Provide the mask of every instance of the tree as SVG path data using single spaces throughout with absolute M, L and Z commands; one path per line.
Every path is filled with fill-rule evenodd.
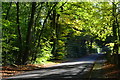
M 112 15 L 113 13 L 113 17 L 112 20 L 113 18 L 112 22 L 113 36 L 114 41 L 113 54 L 116 54 L 115 59 L 115 63 L 118 64 L 119 58 L 118 59 L 119 47 L 120 47 L 119 44 L 120 46 L 119 41 L 120 41 L 119 38 L 120 38 L 119 35 L 119 24 L 118 20 L 119 22 L 118 17 L 116 9 L 117 11 L 117 5 L 113 0 L 112 4 L 113 6 Z
M 28 59 L 31 52 L 31 46 L 30 48 L 31 41 L 31 37 L 32 29 L 34 21 L 34 18 L 36 6 L 36 2 L 32 2 L 31 14 L 30 19 L 28 25 L 28 29 L 26 37 L 26 45 L 25 50 L 22 57 L 23 64 L 27 64 L 25 63 L 30 59 Z
M 16 21 L 17 25 L 18 35 L 19 47 L 19 52 L 17 58 L 18 59 L 16 63 L 17 64 L 21 64 L 22 60 L 21 62 L 22 57 L 21 59 L 22 55 L 22 41 L 21 30 L 19 20 L 19 2 L 16 3 L 17 11 L 17 16 L 16 14 L 17 18 Z

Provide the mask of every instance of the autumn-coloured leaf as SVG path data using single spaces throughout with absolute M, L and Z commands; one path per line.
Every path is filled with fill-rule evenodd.
M 102 67 L 103 69 L 107 68 L 111 68 L 115 66 L 114 64 L 108 64 Z

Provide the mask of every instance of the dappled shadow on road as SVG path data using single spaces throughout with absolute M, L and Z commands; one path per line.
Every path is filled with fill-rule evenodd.
M 60 78 L 58 79 L 63 78 L 87 78 L 89 77 L 85 74 L 89 74 L 88 73 L 93 65 L 94 64 L 88 63 L 81 63 L 83 64 L 68 65 L 60 66 L 52 68 L 50 68 L 42 69 L 38 71 L 39 70 L 28 72 L 23 74 L 17 75 L 19 76 L 8 78 L 10 79 L 14 78 L 15 79 L 19 79 L 17 78 L 21 79 L 19 78 L 26 79 L 34 79 L 32 78 L 37 79 L 55 79 Z M 84 76 L 85 75 L 87 76 Z
M 54 73 L 54 71 L 56 71 L 54 68 L 53 73 L 55 74 L 52 74 L 52 71 L 50 74 L 42 76 L 41 78 L 84 78 L 83 75 L 88 72 L 90 71 L 92 64 L 87 63 L 83 64 L 79 64 L 66 66 L 62 66 L 62 69 L 58 68 L 57 68 L 59 72 L 57 73 L 58 72 Z M 87 77 L 86 76 L 86 78 L 87 78 Z

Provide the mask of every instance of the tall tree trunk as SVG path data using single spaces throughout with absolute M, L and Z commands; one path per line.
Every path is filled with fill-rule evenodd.
M 56 53 L 57 43 L 57 35 L 55 34 L 55 36 L 53 40 L 53 48 L 51 52 L 52 53 L 54 58 L 56 57 Z M 53 16 L 52 24 L 53 28 L 55 31 L 55 33 L 57 32 L 56 27 L 56 13 L 54 8 L 53 13 L 52 18 Z
M 116 21 L 117 33 L 117 64 L 120 68 L 120 55 L 119 57 L 120 49 L 120 24 L 119 26 L 120 21 L 119 23 L 120 18 L 120 14 L 119 13 L 120 13 L 120 9 L 118 9 L 118 16 L 117 14 L 116 17 Z M 120 7 L 120 3 L 119 2 L 118 7 Z M 119 1 L 120 1 L 120 0 L 119 0 Z
M 56 13 L 56 9 L 54 9 L 53 11 L 53 15 L 52 18 L 53 16 L 52 24 L 53 28 L 55 31 L 55 37 L 53 41 L 53 48 L 51 52 L 53 55 L 56 60 L 58 56 L 57 57 L 59 45 L 58 39 L 59 41 L 60 28 L 58 23 L 59 17 L 60 15 Z
M 39 21 L 39 19 L 41 16 L 40 17 L 42 9 L 44 2 L 41 2 L 37 7 L 41 6 L 40 7 L 38 13 L 37 11 L 37 16 L 36 16 L 33 26 L 34 24 L 33 33 L 32 31 L 33 36 L 32 36 L 34 44 L 35 49 L 36 47 L 36 52 L 35 50 L 32 55 L 31 62 L 34 62 L 35 61 L 37 57 L 38 49 L 37 48 L 38 48 L 36 44 L 37 42 L 40 31 L 40 29 L 37 30 L 35 29 L 38 24 L 36 23 L 38 22 L 40 24 L 38 21 Z
M 114 59 L 114 63 L 118 64 L 118 53 L 119 49 L 118 51 L 119 47 L 118 42 L 118 36 L 119 38 L 118 33 L 119 35 L 118 30 L 118 24 L 116 23 L 118 23 L 117 19 L 116 10 L 116 6 L 115 2 L 111 3 L 113 4 L 113 12 L 112 10 L 113 18 L 113 26 L 112 24 L 113 28 L 113 33 L 114 45 L 113 49 Z
M 113 29 L 113 33 L 114 45 L 113 53 L 116 54 L 117 54 L 117 42 L 116 44 L 117 38 L 117 32 L 116 19 L 116 5 L 113 1 L 113 13 L 112 11 L 113 17 L 113 24 L 112 25 Z
M 28 27 L 26 39 L 26 45 L 25 50 L 23 55 L 23 59 L 21 60 L 23 60 L 23 64 L 27 64 L 27 62 L 29 59 L 30 52 L 31 50 L 31 45 L 30 47 L 31 43 L 31 37 L 32 29 L 34 21 L 34 17 L 36 8 L 36 2 L 32 2 L 31 15 L 30 20 L 28 24 Z
M 119 2 L 118 4 L 118 8 L 119 6 L 118 10 L 118 14 L 116 18 L 117 25 L 118 27 L 118 43 L 119 49 L 118 53 L 120 53 L 120 4 Z M 118 1 L 120 2 L 120 0 Z
M 18 36 L 19 46 L 19 52 L 17 58 L 16 64 L 21 64 L 22 54 L 22 43 L 21 30 L 19 20 L 19 2 L 16 3 L 17 11 L 17 17 L 16 21 L 17 25 Z

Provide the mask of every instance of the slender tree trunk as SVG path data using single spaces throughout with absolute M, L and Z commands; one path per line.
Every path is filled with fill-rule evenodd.
M 46 23 L 48 18 L 50 15 L 50 14 L 56 6 L 58 4 L 56 3 L 55 3 L 52 8 L 52 9 L 48 11 L 47 15 L 43 23 L 43 25 L 39 35 L 38 41 L 38 45 L 37 45 L 39 48 L 40 44 L 41 36 L 42 36 L 45 26 Z
M 57 35 L 55 34 L 55 37 L 53 41 L 53 48 L 51 53 L 53 54 L 54 58 L 56 57 L 56 53 L 57 45 Z M 56 27 L 56 13 L 54 8 L 53 12 L 53 16 L 51 17 L 53 17 L 52 24 L 53 28 L 55 31 L 55 33 L 57 32 Z
M 59 41 L 58 43 L 60 32 L 60 27 L 58 23 L 59 17 L 60 15 L 56 13 L 56 9 L 53 10 L 53 14 L 52 18 L 53 16 L 52 24 L 53 28 L 55 31 L 55 37 L 53 41 L 53 48 L 51 52 L 53 55 L 56 60 L 58 56 L 57 56 L 59 49 L 58 51 L 59 45 Z
M 120 24 L 119 26 L 120 21 L 119 23 L 120 16 L 118 15 L 116 15 L 116 21 L 117 33 L 117 65 L 120 66 L 120 55 L 119 57 L 120 49 Z M 118 9 L 118 14 L 119 14 L 120 9 Z M 118 4 L 118 8 L 119 6 L 120 4 Z
M 119 39 L 118 33 L 119 35 L 118 31 L 118 27 L 117 23 L 118 23 L 117 19 L 116 10 L 116 6 L 115 2 L 111 3 L 113 4 L 113 12 L 112 10 L 113 18 L 113 33 L 114 45 L 113 49 L 114 59 L 114 63 L 118 64 L 118 50 L 119 52 L 118 48 L 119 50 L 118 37 Z
M 20 25 L 19 20 L 19 2 L 16 3 L 17 11 L 17 17 L 16 21 L 17 25 L 18 36 L 19 46 L 19 52 L 17 57 L 17 61 L 16 64 L 21 64 L 22 54 L 22 40 L 21 33 L 21 29 L 19 23 Z
M 31 60 L 32 62 L 36 60 L 38 52 L 38 49 L 36 48 L 38 48 L 36 44 L 37 42 L 40 31 L 40 29 L 37 30 L 35 29 L 38 24 L 36 23 L 38 22 L 40 24 L 38 21 L 40 20 L 38 20 L 40 16 L 41 18 L 40 14 L 41 16 L 41 11 L 44 3 L 45 2 L 41 3 L 37 6 L 40 6 L 39 11 L 36 13 L 38 13 L 36 18 L 35 19 L 33 26 L 34 24 L 34 26 L 32 34 L 33 33 L 32 39 L 33 37 L 34 46 L 36 49 L 37 50 L 33 52 Z
M 116 54 L 117 54 L 117 42 L 116 44 L 117 38 L 117 32 L 116 19 L 116 5 L 113 1 L 113 13 L 112 11 L 113 17 L 113 26 L 112 24 L 113 28 L 113 33 L 114 45 L 113 53 Z
M 31 49 L 31 37 L 32 29 L 34 21 L 34 17 L 36 8 L 36 2 L 32 2 L 31 15 L 30 20 L 28 24 L 28 27 L 26 39 L 26 45 L 23 57 L 23 64 L 27 64 L 27 62 L 29 59 L 29 57 Z

